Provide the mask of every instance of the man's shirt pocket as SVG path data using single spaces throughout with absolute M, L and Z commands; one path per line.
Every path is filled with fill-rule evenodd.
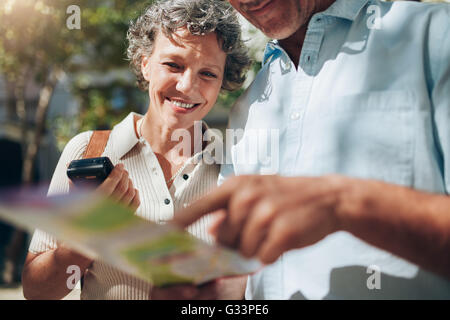
M 331 97 L 324 101 L 310 106 L 303 125 L 302 136 L 303 145 L 299 154 L 300 173 L 315 175 L 320 175 L 330 173 L 338 173 L 356 177 L 382 180 L 388 182 L 411 186 L 413 179 L 414 128 L 413 110 L 417 107 L 413 92 L 407 91 L 373 91 L 366 93 Z

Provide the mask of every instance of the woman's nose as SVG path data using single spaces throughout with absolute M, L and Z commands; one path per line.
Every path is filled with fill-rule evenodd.
M 191 92 L 195 89 L 196 85 L 196 80 L 193 74 L 189 71 L 185 71 L 180 77 L 177 84 L 176 89 L 181 92 L 186 94 Z

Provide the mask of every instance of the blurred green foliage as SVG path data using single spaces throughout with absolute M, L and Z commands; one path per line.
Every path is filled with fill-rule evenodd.
M 64 71 L 71 81 L 71 92 L 79 101 L 82 108 L 78 119 L 65 119 L 72 124 L 64 123 L 64 119 L 58 119 L 49 125 L 58 131 L 56 135 L 65 141 L 77 131 L 91 129 L 110 127 L 131 110 L 135 110 L 138 103 L 142 104 L 142 97 L 130 82 L 112 78 L 109 82 L 99 84 L 94 78 L 83 76 L 87 72 L 95 72 L 100 76 L 113 69 L 127 68 L 128 64 L 125 54 L 127 45 L 126 38 L 129 22 L 137 17 L 152 1 L 132 0 L 103 0 L 97 1 L 77 0 L 2 0 L 0 4 L 0 71 L 9 83 L 17 84 L 32 76 L 37 86 L 42 86 L 52 69 L 58 68 Z M 72 4 L 80 7 L 81 19 L 80 29 L 69 30 L 67 23 L 73 12 L 66 11 Z M 116 97 L 118 90 L 125 90 L 122 97 Z M 125 98 L 118 107 L 115 101 Z
M 42 85 L 51 68 L 57 67 L 64 71 L 70 80 L 72 93 L 81 105 L 80 115 L 75 119 L 68 119 L 61 117 L 47 121 L 47 126 L 55 132 L 59 142 L 59 146 L 63 146 L 76 132 L 88 130 L 110 128 L 131 111 L 141 111 L 147 102 L 147 94 L 140 92 L 129 77 L 120 77 L 108 75 L 111 70 L 126 70 L 129 63 L 126 59 L 126 34 L 130 21 L 138 17 L 153 1 L 133 0 L 1 0 L 0 7 L 0 71 L 8 82 L 14 83 L 21 79 L 33 77 L 38 85 Z M 71 30 L 67 26 L 67 19 L 72 15 L 66 11 L 70 5 L 77 5 L 81 10 L 81 29 Z M 233 92 L 222 92 L 217 103 L 229 108 L 244 90 Z M 253 71 L 259 70 L 259 62 L 255 61 Z M 106 82 L 101 79 L 109 78 Z
M 76 0 L 2 0 L 0 7 L 0 69 L 10 79 L 27 68 L 34 68 L 38 71 L 42 71 L 50 65 L 62 65 L 65 71 L 74 71 L 84 68 L 103 70 L 115 66 L 126 65 L 124 54 L 126 48 L 125 37 L 129 21 L 134 18 L 152 1 L 132 0 L 102 0 L 98 1 Z M 65 12 L 70 5 L 78 5 L 81 9 L 81 29 L 70 30 L 66 25 L 67 19 L 71 15 Z M 78 54 L 83 54 L 83 65 L 78 64 L 73 57 Z

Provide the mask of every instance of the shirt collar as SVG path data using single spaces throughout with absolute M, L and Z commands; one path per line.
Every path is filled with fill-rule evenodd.
M 336 0 L 329 8 L 322 12 L 323 15 L 346 19 L 352 21 L 354 21 L 359 14 L 362 9 L 370 0 Z
M 359 14 L 362 9 L 370 0 L 336 0 L 331 6 L 324 11 L 317 14 L 328 16 L 345 19 L 352 21 L 354 21 Z M 280 46 L 277 40 L 271 40 L 266 46 L 263 57 L 262 64 L 263 68 L 276 54 L 283 50 Z
M 138 137 L 136 136 L 135 125 L 135 117 L 141 118 L 143 116 L 132 111 L 126 118 L 114 127 L 111 133 L 113 145 L 113 149 L 116 156 L 120 159 L 132 149 L 139 141 Z
M 139 142 L 139 138 L 136 136 L 135 123 L 135 118 L 142 118 L 143 116 L 137 113 L 131 112 L 126 118 L 114 127 L 111 133 L 112 136 L 113 146 L 112 145 L 115 155 L 120 159 L 125 155 Z M 221 135 L 215 132 L 215 129 L 211 129 L 203 120 L 202 125 L 204 129 L 205 133 L 204 139 L 208 142 L 205 148 L 195 156 L 203 155 L 204 157 L 205 153 L 212 157 L 215 146 L 214 140 L 217 144 L 217 139 L 222 139 Z

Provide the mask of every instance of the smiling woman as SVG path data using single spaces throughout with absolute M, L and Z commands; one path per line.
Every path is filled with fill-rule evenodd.
M 226 2 L 209 0 L 199 1 L 177 0 L 175 1 L 160 1 L 146 10 L 146 12 L 131 25 L 127 35 L 129 46 L 127 53 L 133 70 L 136 74 L 138 86 L 149 93 L 150 104 L 144 119 L 137 124 L 138 134 L 149 141 L 161 165 L 166 179 L 172 179 L 185 164 L 193 154 L 181 155 L 176 147 L 179 143 L 178 139 L 171 139 L 176 129 L 188 130 L 188 137 L 194 137 L 194 123 L 203 119 L 213 107 L 221 90 L 237 90 L 244 82 L 247 69 L 250 63 L 246 48 L 241 39 L 241 29 L 235 12 Z M 194 150 L 194 141 L 181 141 L 193 145 L 187 150 Z
M 151 102 L 147 113 L 149 121 L 143 122 L 142 130 L 151 122 L 152 127 L 166 127 L 172 129 L 190 129 L 195 121 L 200 121 L 213 107 L 222 86 L 226 54 L 220 47 L 216 35 L 212 33 L 202 36 L 193 35 L 186 29 L 179 29 L 170 39 L 160 32 L 156 36 L 154 49 L 150 57 L 144 56 L 142 60 L 142 71 L 144 79 L 148 82 L 148 89 Z
M 129 41 L 128 55 L 140 88 L 148 92 L 150 100 L 147 113 L 143 116 L 133 112 L 112 130 L 103 155 L 108 156 L 116 166 L 111 174 L 99 188 L 127 205 L 137 208 L 136 215 L 162 224 L 173 218 L 174 213 L 217 186 L 218 164 L 210 164 L 198 160 L 212 151 L 208 144 L 202 146 L 199 152 L 180 153 L 179 140 L 171 138 L 176 130 L 184 130 L 189 138 L 185 141 L 190 147 L 181 150 L 198 150 L 194 145 L 194 125 L 198 120 L 204 130 L 208 127 L 202 120 L 213 107 L 221 90 L 231 90 L 239 88 L 245 80 L 244 74 L 250 62 L 241 38 L 241 30 L 235 12 L 225 1 L 207 0 L 169 0 L 155 2 L 130 27 L 127 37 Z M 175 287 L 163 290 L 125 274 L 99 261 L 91 261 L 57 242 L 52 236 L 37 230 L 33 237 L 23 274 L 24 295 L 28 298 L 45 299 L 60 299 L 71 291 L 66 285 L 68 267 L 75 265 L 85 272 L 81 299 L 186 299 L 243 298 L 246 278 L 228 279 L 197 288 L 192 286 Z M 79 159 L 85 151 L 92 135 L 92 130 L 78 135 L 68 143 L 60 159 L 49 189 L 49 194 L 69 193 L 69 181 L 65 174 L 66 164 L 75 159 Z M 210 215 L 187 230 L 203 240 L 210 240 L 207 232 L 211 219 Z
M 175 32 L 184 27 L 193 35 L 204 35 L 211 33 L 216 35 L 221 48 L 226 54 L 226 61 L 224 77 L 222 88 L 226 90 L 232 90 L 237 89 L 241 86 L 245 79 L 244 75 L 250 62 L 247 54 L 247 50 L 241 39 L 241 28 L 238 22 L 235 11 L 223 1 L 202 1 L 200 5 L 198 1 L 181 0 L 177 1 L 160 2 L 157 6 L 150 7 L 146 12 L 131 25 L 127 36 L 129 43 L 127 54 L 138 80 L 139 87 L 144 90 L 148 90 L 148 81 L 144 79 L 141 68 L 142 57 L 151 55 L 155 46 L 155 37 L 161 32 L 170 39 Z

